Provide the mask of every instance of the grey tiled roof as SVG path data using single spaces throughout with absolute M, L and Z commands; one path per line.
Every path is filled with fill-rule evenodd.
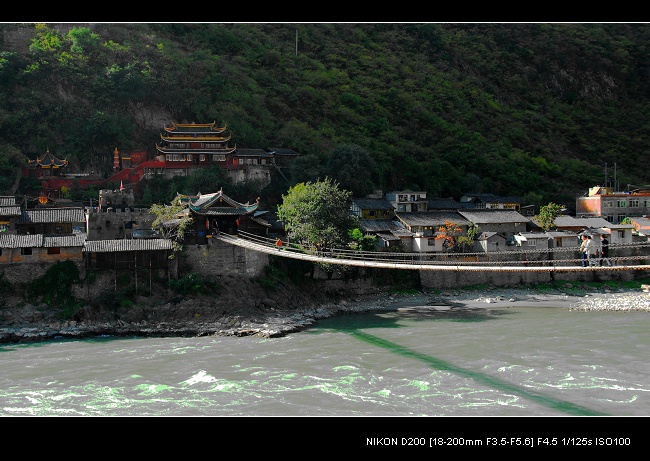
M 436 198 L 428 200 L 428 210 L 442 209 L 451 210 L 456 210 L 462 208 L 468 208 L 472 207 L 472 204 L 467 202 L 458 202 L 451 197 L 449 198 Z
M 459 210 L 459 213 L 469 221 L 475 224 L 498 223 L 526 223 L 531 221 L 530 219 L 522 215 L 518 212 L 514 210 L 506 210 L 498 209 L 496 210 Z
M 15 196 L 0 196 L 0 206 L 11 206 L 16 205 L 16 200 Z
M 273 154 L 270 153 L 262 149 L 244 149 L 238 148 L 236 152 L 235 151 L 235 156 L 240 157 L 246 157 L 250 156 L 257 157 L 272 157 Z
M 44 209 L 24 210 L 19 218 L 16 223 L 81 223 L 86 221 L 84 210 L 81 208 L 55 208 L 51 209 Z
M 87 236 L 84 232 L 78 234 L 68 235 L 46 236 L 42 234 L 0 234 L 0 248 L 36 248 L 43 247 L 47 248 L 58 247 L 83 247 L 85 241 Z
M 391 210 L 394 208 L 389 201 L 383 198 L 355 198 L 351 201 L 362 210 Z
M 521 197 L 513 196 L 499 196 L 489 193 L 467 193 L 462 197 L 467 198 L 476 198 L 485 203 L 487 202 L 494 203 L 496 202 L 501 203 L 521 203 L 522 200 Z
M 18 234 L 0 234 L 0 248 L 24 248 L 43 247 L 43 234 L 22 235 Z
M 554 223 L 556 227 L 595 227 L 593 228 L 602 227 L 608 227 L 612 225 L 605 219 L 600 217 L 584 218 L 579 218 L 571 216 L 566 215 L 562 215 L 555 218 Z
M 86 242 L 87 234 L 85 233 L 81 233 L 77 234 L 58 236 L 44 236 L 43 241 L 43 247 L 83 247 L 85 240 Z
M 637 217 L 630 218 L 631 222 L 636 223 L 640 228 L 641 229 L 646 229 L 650 228 L 650 220 L 649 218 Z
M 391 232 L 379 232 L 378 231 L 377 236 L 387 241 L 401 241 L 401 238 L 395 234 Z
M 84 244 L 83 252 L 86 253 L 91 252 L 98 253 L 113 252 L 136 251 L 145 251 L 168 250 L 172 249 L 172 241 L 168 239 L 117 239 L 115 240 L 108 240 L 86 241 Z
M 433 211 L 419 212 L 397 212 L 396 214 L 398 218 L 408 226 L 442 226 L 447 221 L 453 222 L 459 225 L 469 225 L 471 222 L 464 218 L 458 211 L 434 210 Z
M 396 221 L 392 220 L 359 220 L 359 228 L 365 232 L 380 232 L 385 231 L 404 230 L 403 226 L 399 225 Z
M 21 214 L 21 210 L 20 206 L 16 205 L 17 206 L 0 206 L 0 216 L 20 216 Z
M 568 231 L 549 231 L 545 233 L 554 238 L 561 238 L 566 237 L 564 238 L 572 237 L 577 238 L 578 234 L 574 232 Z

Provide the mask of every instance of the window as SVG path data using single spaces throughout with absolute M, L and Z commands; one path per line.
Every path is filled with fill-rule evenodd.
M 627 202 L 624 200 L 620 200 L 617 202 L 617 206 L 620 207 L 627 207 Z
M 435 239 L 428 239 L 427 241 L 427 245 L 430 246 L 435 246 Z
M 603 203 L 603 207 L 606 208 L 614 207 L 613 206 L 613 202 L 611 201 L 604 201 Z
M 562 239 L 560 238 L 561 239 L 557 239 L 556 247 L 560 248 L 560 247 L 564 246 L 562 244 Z
M 618 230 L 618 236 L 622 241 L 625 237 L 625 230 Z
M 50 255 L 56 255 L 60 254 L 60 247 L 51 247 L 47 249 L 47 254 Z
M 375 217 L 376 213 L 375 214 L 375 210 L 370 210 L 369 209 L 368 214 L 371 217 Z
M 23 247 L 22 249 L 21 247 L 21 255 L 32 255 L 32 248 Z
M 639 206 L 639 200 L 630 200 L 630 202 L 629 206 L 634 208 L 638 208 Z
M 172 154 L 166 154 L 165 157 L 166 161 L 172 161 L 173 159 L 173 158 Z
M 528 240 L 528 246 L 531 247 L 536 247 L 536 245 L 537 241 L 534 239 L 530 239 L 532 240 Z
M 205 161 L 205 156 L 204 154 L 200 154 L 199 157 L 199 159 L 201 162 Z
M 497 209 L 499 208 L 499 204 L 497 203 L 489 203 L 488 206 L 489 209 Z

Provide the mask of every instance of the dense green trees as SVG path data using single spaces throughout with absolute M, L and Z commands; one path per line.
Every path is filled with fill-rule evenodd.
M 291 185 L 331 177 L 358 195 L 377 188 L 386 191 L 409 188 L 428 191 L 432 196 L 457 197 L 469 191 L 525 196 L 542 203 L 566 203 L 569 209 L 586 189 L 605 180 L 605 163 L 618 166 L 619 184 L 650 184 L 647 170 L 638 167 L 648 156 L 647 127 L 650 123 L 647 51 L 650 35 L 648 24 L 292 24 L 147 24 L 143 23 L 51 24 L 18 24 L 0 23 L 0 97 L 0 145 L 11 147 L 31 158 L 47 149 L 71 162 L 71 169 L 111 172 L 113 150 L 147 149 L 153 156 L 163 123 L 215 120 L 229 124 L 235 145 L 242 148 L 289 147 L 302 155 L 290 174 Z
M 277 209 L 278 218 L 284 222 L 286 232 L 291 241 L 307 247 L 316 247 L 317 243 L 325 241 L 329 248 L 346 248 L 352 237 L 350 233 L 358 224 L 357 218 L 351 215 L 349 210 L 350 192 L 339 188 L 339 184 L 329 178 L 326 178 L 322 181 L 300 183 L 290 188 Z

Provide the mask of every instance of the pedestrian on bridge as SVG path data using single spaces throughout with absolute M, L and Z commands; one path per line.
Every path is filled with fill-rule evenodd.
M 592 240 L 590 236 L 586 234 L 582 234 L 582 243 L 580 247 L 581 254 L 582 260 L 582 267 L 590 266 L 593 264 L 592 260 L 595 256 L 596 251 L 595 244 Z
M 605 263 L 609 266 L 613 265 L 609 259 L 609 242 L 605 233 L 600 235 L 601 240 L 600 253 L 600 267 Z
M 278 239 L 276 241 L 276 248 L 279 250 L 281 250 L 283 245 L 282 239 L 279 236 Z

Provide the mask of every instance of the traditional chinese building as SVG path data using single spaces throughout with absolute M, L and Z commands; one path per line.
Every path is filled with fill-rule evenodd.
M 195 244 L 205 244 L 208 238 L 219 232 L 231 234 L 236 234 L 240 231 L 252 233 L 259 235 L 265 235 L 270 225 L 256 214 L 259 206 L 259 198 L 252 204 L 248 202 L 244 204 L 236 201 L 226 195 L 221 190 L 211 194 L 200 194 L 193 196 L 179 194 L 178 197 L 181 203 L 185 203 L 188 207 L 190 213 L 194 219 L 194 228 L 196 240 Z M 188 237 L 194 239 L 193 231 Z
M 232 135 L 227 130 L 227 126 L 218 126 L 214 123 L 207 123 L 174 124 L 163 127 L 165 133 L 161 133 L 161 142 L 156 145 L 156 160 L 142 163 L 145 174 L 162 173 L 168 176 L 184 176 L 198 168 L 217 165 L 228 171 L 231 178 L 235 183 L 254 180 L 267 185 L 271 179 L 271 171 L 275 170 L 282 174 L 282 168 L 287 166 L 299 154 L 292 150 L 283 148 L 249 149 L 239 149 L 235 146 L 230 145 Z
M 60 176 L 62 170 L 68 166 L 68 160 L 58 158 L 55 156 L 47 149 L 45 153 L 33 160 L 28 160 L 29 176 L 39 178 L 43 177 Z
M 164 132 L 161 136 L 161 143 L 156 145 L 157 152 L 162 155 L 167 168 L 177 168 L 183 170 L 198 166 L 218 165 L 224 168 L 234 165 L 232 155 L 236 151 L 236 147 L 230 147 L 231 134 L 226 132 L 227 126 L 219 127 L 214 122 L 205 124 L 174 124 L 170 127 L 164 127 Z

